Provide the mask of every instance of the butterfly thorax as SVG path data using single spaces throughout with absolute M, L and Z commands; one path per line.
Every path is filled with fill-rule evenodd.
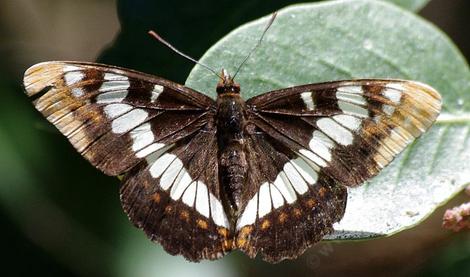
M 245 151 L 244 132 L 246 124 L 246 106 L 245 102 L 240 95 L 240 88 L 223 69 L 222 74 L 223 78 L 219 83 L 217 87 L 218 98 L 217 99 L 217 118 L 218 156 L 220 169 L 219 174 L 219 178 L 222 189 L 233 211 L 238 211 L 240 207 L 241 194 L 245 181 L 247 173 L 247 163 Z

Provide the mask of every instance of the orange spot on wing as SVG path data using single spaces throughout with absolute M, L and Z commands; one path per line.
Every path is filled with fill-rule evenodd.
M 234 248 L 234 243 L 232 239 L 227 239 L 226 241 L 225 239 L 222 246 L 225 251 L 228 251 Z
M 170 205 L 169 205 L 165 207 L 165 213 L 170 214 L 173 212 L 173 207 Z
M 198 219 L 197 222 L 198 227 L 202 229 L 206 229 L 208 228 L 208 224 L 207 221 L 200 219 Z
M 229 233 L 227 229 L 222 227 L 219 227 L 218 230 L 219 235 L 225 238 L 227 238 Z
M 287 220 L 288 216 L 285 212 L 281 212 L 279 215 L 278 219 L 281 224 L 283 223 Z
M 253 227 L 251 226 L 244 226 L 239 232 L 237 240 L 236 245 L 238 248 L 244 248 L 246 245 L 249 239 L 249 237 L 253 229 Z
M 188 222 L 189 222 L 189 215 L 188 211 L 184 210 L 180 212 L 180 219 L 185 221 Z
M 316 201 L 312 198 L 311 198 L 307 200 L 306 203 L 307 207 L 312 208 L 316 205 Z
M 265 230 L 270 227 L 271 223 L 269 219 L 265 219 L 262 223 L 261 225 L 261 229 L 264 230 Z
M 159 203 L 161 199 L 161 197 L 159 193 L 157 192 L 158 193 L 154 193 L 152 196 L 152 200 L 157 203 Z
M 225 228 L 221 227 L 218 227 L 217 230 L 219 235 L 224 239 L 222 243 L 222 247 L 224 251 L 228 251 L 232 249 L 234 247 L 233 243 L 234 244 L 232 239 L 228 239 L 229 235 L 229 230 Z
M 296 208 L 294 208 L 293 211 L 294 216 L 299 217 L 302 215 L 302 211 L 300 209 Z

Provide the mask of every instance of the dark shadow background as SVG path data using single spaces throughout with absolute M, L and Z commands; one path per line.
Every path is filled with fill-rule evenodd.
M 130 237 L 142 238 L 146 247 L 158 251 L 155 262 L 159 267 L 190 266 L 179 258 L 170 257 L 157 246 L 150 245 L 140 231 L 134 230 L 121 210 L 118 195 L 119 181 L 98 172 L 76 153 L 66 140 L 36 112 L 22 91 L 21 84 L 22 74 L 27 67 L 39 61 L 59 59 L 72 60 L 93 60 L 127 67 L 158 75 L 180 83 L 184 82 L 193 65 L 150 38 L 146 33 L 150 29 L 155 29 L 164 37 L 189 55 L 198 58 L 216 41 L 239 25 L 265 15 L 294 2 L 277 0 L 265 1 L 258 0 L 230 1 L 225 0 L 195 1 L 178 0 L 168 1 L 122 0 L 116 2 L 108 0 L 95 1 L 51 0 L 24 0 L 18 1 L 0 2 L 0 178 L 0 233 L 2 240 L 0 276 L 44 275 L 49 276 L 115 276 L 121 266 L 133 268 L 134 259 L 126 265 L 127 257 L 138 256 L 141 251 L 129 252 Z M 433 216 L 417 227 L 389 238 L 365 242 L 325 243 L 317 245 L 296 261 L 289 261 L 273 266 L 257 260 L 252 261 L 240 254 L 231 254 L 212 271 L 212 263 L 204 264 L 207 273 L 222 272 L 228 276 L 289 275 L 342 275 L 349 274 L 387 276 L 391 275 L 470 276 L 470 237 L 468 233 L 453 234 L 440 228 L 440 221 L 445 208 L 440 208 Z M 438 26 L 452 38 L 468 60 L 470 56 L 470 0 L 433 0 L 419 14 Z M 450 207 L 468 199 L 462 194 L 445 207 Z M 157 276 L 152 271 L 131 276 Z M 174 260 L 178 262 L 170 265 L 165 262 Z

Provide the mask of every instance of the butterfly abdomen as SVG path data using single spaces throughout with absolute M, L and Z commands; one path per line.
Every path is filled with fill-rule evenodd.
M 245 118 L 246 108 L 245 103 L 239 94 L 223 94 L 219 96 L 217 103 L 217 131 L 219 150 L 219 163 L 220 167 L 219 176 L 220 182 L 223 190 L 232 207 L 237 211 L 240 206 L 241 193 L 244 186 L 247 173 L 247 164 L 243 131 L 246 124 L 246 116 Z

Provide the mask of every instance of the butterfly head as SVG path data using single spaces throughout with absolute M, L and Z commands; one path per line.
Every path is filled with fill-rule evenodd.
M 240 85 L 233 80 L 233 79 L 228 72 L 224 69 L 222 69 L 220 76 L 220 81 L 218 82 L 216 90 L 218 94 L 231 93 L 240 93 Z

